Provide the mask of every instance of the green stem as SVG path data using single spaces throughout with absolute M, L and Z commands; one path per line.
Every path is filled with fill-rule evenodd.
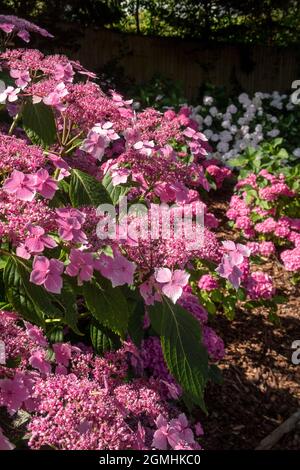
M 16 126 L 20 116 L 20 113 L 17 113 L 9 129 L 8 134 L 10 136 L 11 136 Z

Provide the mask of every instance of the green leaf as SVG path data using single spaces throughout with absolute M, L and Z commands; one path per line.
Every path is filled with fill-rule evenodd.
M 277 295 L 272 298 L 272 301 L 276 304 L 282 304 L 286 303 L 288 298 L 286 297 L 288 296 L 283 296 Z
M 57 300 L 59 301 L 63 308 L 64 312 L 64 320 L 67 325 L 78 335 L 82 335 L 77 326 L 78 320 L 78 313 L 76 293 L 76 289 L 73 285 L 71 279 L 64 277 L 63 287 L 60 295 L 57 296 Z
M 107 172 L 102 180 L 102 184 L 108 193 L 114 205 L 118 204 L 119 200 L 128 193 L 128 192 L 130 188 L 127 186 L 118 185 L 114 186 L 112 183 L 112 179 L 109 173 L 110 172 Z
M 245 301 L 247 296 L 246 292 L 243 288 L 239 288 L 237 291 L 237 296 L 238 300 L 243 301 Z
M 143 322 L 145 311 L 145 307 L 144 303 L 141 298 L 139 301 L 135 303 L 134 307 L 129 316 L 128 331 L 129 336 L 136 346 L 140 347 L 143 337 Z
M 107 351 L 119 349 L 121 346 L 121 342 L 119 336 L 117 335 L 107 328 L 106 328 L 94 319 L 92 319 L 90 325 L 90 335 L 93 347 L 96 353 L 102 355 Z
M 84 205 L 88 205 L 96 207 L 103 203 L 112 204 L 112 201 L 107 191 L 103 185 L 97 180 L 93 177 L 82 171 L 73 168 L 71 176 L 71 180 L 69 190 L 69 195 L 72 205 L 76 207 Z
M 38 297 L 37 292 L 35 292 L 35 285 L 32 290 L 29 285 L 29 271 L 26 266 L 19 262 L 17 258 L 11 257 L 8 261 L 4 270 L 3 278 L 5 285 L 7 298 L 17 312 L 22 315 L 25 319 L 41 326 L 44 326 L 43 311 L 35 305 L 32 297 Z
M 229 158 L 228 163 L 231 167 L 242 167 L 244 166 L 248 163 L 248 159 L 244 157 L 240 157 L 236 158 L 230 159 Z
M 76 334 L 81 334 L 77 327 L 77 313 L 76 296 L 71 285 L 71 281 L 64 279 L 64 283 L 62 291 L 59 295 L 49 293 L 41 286 L 37 286 L 29 281 L 31 269 L 27 262 L 15 256 L 11 256 L 8 261 L 4 271 L 4 280 L 7 298 L 17 312 L 21 314 L 25 319 L 41 326 L 44 326 L 44 318 L 61 318 L 67 325 L 71 327 Z
M 83 294 L 88 308 L 94 317 L 102 324 L 121 336 L 123 338 L 127 330 L 129 314 L 126 300 L 120 288 L 112 288 L 110 282 L 103 279 L 100 283 L 96 281 L 84 284 L 82 288 Z
M 54 325 L 47 333 L 47 336 L 51 342 L 52 343 L 56 343 L 63 342 L 64 338 L 63 330 L 62 326 L 58 326 Z
M 35 144 L 40 145 L 45 148 L 55 143 L 56 139 L 56 129 L 54 117 L 51 107 L 47 106 L 43 103 L 34 104 L 31 102 L 26 102 L 22 113 L 23 127 L 27 135 L 31 141 Z
M 174 305 L 165 299 L 162 303 L 157 303 L 149 308 L 151 323 L 156 332 L 160 335 L 163 353 L 167 364 L 173 376 L 180 384 L 189 398 L 196 404 L 206 410 L 204 402 L 204 389 L 209 376 L 208 359 L 207 351 L 202 344 L 201 337 L 201 328 L 199 322 L 188 312 L 178 305 Z
M 221 293 L 222 292 L 216 289 L 212 291 L 210 296 L 213 302 L 222 302 L 223 298 L 223 294 Z
M 236 297 L 228 297 L 223 299 L 223 306 L 224 312 L 228 320 L 233 320 L 235 316 Z

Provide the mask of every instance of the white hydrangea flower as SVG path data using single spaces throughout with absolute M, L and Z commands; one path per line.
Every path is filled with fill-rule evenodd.
M 203 100 L 203 104 L 206 106 L 211 106 L 214 102 L 214 101 L 213 97 L 209 96 L 204 96 Z

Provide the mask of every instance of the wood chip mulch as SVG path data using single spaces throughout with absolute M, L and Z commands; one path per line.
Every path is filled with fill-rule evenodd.
M 209 414 L 200 417 L 205 433 L 203 440 L 203 447 L 208 450 L 247 449 L 254 449 L 261 441 L 265 437 L 300 408 L 300 366 L 292 363 L 292 342 L 300 339 L 300 310 L 299 287 L 291 285 L 289 275 L 275 259 L 258 267 L 272 276 L 278 294 L 288 296 L 288 302 L 278 307 L 280 326 L 276 326 L 268 320 L 268 312 L 261 308 L 250 311 L 238 311 L 234 320 L 230 321 L 218 314 L 213 321 L 212 326 L 225 342 L 226 354 L 220 365 L 223 376 L 223 385 L 209 384 L 206 393 L 206 402 Z M 300 426 L 282 438 L 273 448 L 278 449 L 300 449 Z M 208 206 L 223 221 L 225 204 L 221 197 Z M 235 239 L 237 235 L 224 226 L 223 237 Z

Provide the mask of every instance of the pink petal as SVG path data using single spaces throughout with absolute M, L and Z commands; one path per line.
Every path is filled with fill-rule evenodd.
M 170 269 L 168 268 L 157 268 L 155 269 L 155 273 L 154 275 L 157 282 L 162 283 L 166 283 L 171 281 L 172 277 L 172 273 Z
M 171 299 L 174 304 L 175 304 L 177 300 L 181 297 L 183 291 L 181 287 L 177 285 L 172 283 L 167 283 L 169 284 L 165 284 L 162 288 L 162 291 L 167 297 Z

